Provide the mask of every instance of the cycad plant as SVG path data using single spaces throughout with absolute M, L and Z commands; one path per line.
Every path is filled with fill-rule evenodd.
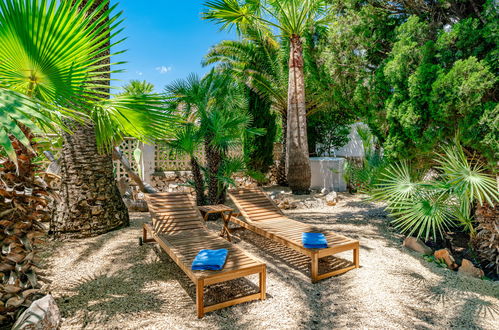
M 376 187 L 371 193 L 372 198 L 385 201 L 388 209 L 394 218 L 395 227 L 407 234 L 425 238 L 425 239 L 443 237 L 443 233 L 451 227 L 460 226 L 472 236 L 476 234 L 473 215 L 476 207 L 486 204 L 492 206 L 499 201 L 499 196 L 495 178 L 485 173 L 483 165 L 476 159 L 469 159 L 465 154 L 462 147 L 457 143 L 453 146 L 448 146 L 442 154 L 437 156 L 436 163 L 437 163 L 436 172 L 429 176 L 428 173 L 415 173 L 407 162 L 392 164 L 383 171 Z

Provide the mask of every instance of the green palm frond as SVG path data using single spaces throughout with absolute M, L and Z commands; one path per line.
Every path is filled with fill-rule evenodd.
M 104 12 L 104 6 L 110 2 L 105 0 L 91 12 L 90 8 L 96 4 L 94 0 L 88 0 L 82 10 L 78 9 L 82 1 L 68 1 L 46 0 L 42 1 L 20 0 L 5 0 L 0 3 L 0 72 L 0 86 L 10 89 L 40 100 L 66 106 L 73 103 L 81 103 L 82 99 L 95 98 L 93 90 L 104 86 L 108 78 L 102 78 L 103 73 L 98 63 L 110 56 L 107 48 L 101 48 L 102 43 L 110 37 L 118 27 L 120 14 L 113 14 L 114 7 Z M 106 16 L 111 18 L 106 21 Z
M 235 79 L 244 84 L 263 97 L 271 101 L 274 109 L 279 112 L 285 113 L 287 108 L 287 89 L 288 83 L 287 68 L 284 55 L 283 50 L 273 37 L 258 31 L 252 31 L 247 35 L 247 39 L 240 41 L 223 41 L 213 47 L 206 56 L 204 65 L 217 63 L 220 69 L 228 71 Z
M 423 237 L 427 240 L 432 236 L 435 240 L 438 236 L 442 237 L 443 233 L 455 224 L 456 214 L 456 208 L 453 204 L 449 202 L 449 196 L 437 192 L 430 188 L 426 188 L 421 190 L 409 199 L 398 200 L 395 209 L 392 209 L 391 215 L 395 217 L 393 222 L 398 230 L 409 235 L 416 234 L 417 237 Z
M 122 94 L 134 96 L 139 96 L 145 94 L 152 94 L 154 90 L 154 85 L 144 80 L 145 81 L 134 80 L 130 80 L 129 83 L 124 86 L 123 87 L 123 92 Z
M 443 154 L 437 158 L 438 168 L 443 171 L 443 175 L 445 180 L 460 197 L 465 200 L 465 203 L 471 203 L 478 202 L 481 206 L 486 202 L 493 206 L 499 199 L 499 194 L 495 178 L 485 173 L 484 165 L 477 159 L 469 161 L 460 145 L 456 145 L 445 149 Z
M 0 150 L 3 149 L 7 155 L 13 162 L 17 164 L 17 157 L 12 144 L 11 137 L 15 138 L 27 148 L 31 150 L 31 143 L 23 132 L 20 125 L 22 125 L 32 131 L 50 131 L 54 132 L 58 126 L 63 127 L 61 120 L 77 114 L 63 109 L 56 109 L 48 105 L 37 102 L 17 92 L 0 88 Z
M 234 27 L 241 33 L 250 26 L 256 24 L 258 11 L 260 9 L 259 2 L 254 1 L 248 1 L 248 3 L 241 4 L 238 0 L 214 0 L 210 1 L 206 1 L 204 5 L 210 10 L 203 13 L 203 19 L 209 20 L 221 25 L 221 30 L 230 30 Z
M 314 25 L 326 25 L 331 19 L 331 7 L 328 1 L 322 0 L 266 0 L 256 1 L 220 0 L 205 1 L 205 6 L 207 9 L 203 14 L 203 18 L 214 22 L 221 25 L 221 29 L 231 29 L 235 26 L 239 32 L 245 32 L 250 29 L 261 30 L 268 30 L 269 27 L 278 29 L 283 37 L 290 37 L 294 35 L 302 36 L 306 29 Z
M 381 172 L 379 182 L 371 194 L 373 199 L 387 201 L 391 205 L 395 205 L 406 200 L 409 200 L 417 195 L 421 187 L 421 184 L 417 182 L 411 174 L 411 170 L 407 162 L 390 164 L 386 169 Z
M 202 136 L 200 133 L 199 127 L 192 123 L 186 123 L 179 129 L 178 129 L 173 138 L 168 144 L 178 155 L 186 154 L 191 157 L 195 157 L 196 150 L 197 152 L 201 146 L 202 140 Z
M 95 0 L 83 1 L 71 1 L 45 0 L 41 1 L 19 0 L 5 0 L 0 3 L 0 103 L 2 147 L 11 159 L 15 160 L 8 136 L 15 137 L 28 148 L 28 141 L 19 133 L 21 124 L 33 131 L 39 129 L 53 131 L 59 128 L 65 129 L 62 119 L 71 117 L 72 121 L 83 121 L 89 118 L 68 108 L 91 109 L 93 101 L 97 100 L 96 89 L 106 86 L 109 80 L 100 62 L 109 58 L 109 47 L 101 47 L 111 36 L 115 37 L 118 32 L 120 13 L 114 14 L 115 5 L 106 11 L 109 0 L 102 1 L 96 6 Z M 113 46 L 120 42 L 119 38 Z
M 103 150 L 107 150 L 120 142 L 124 136 L 129 136 L 134 137 L 146 143 L 153 143 L 158 139 L 165 139 L 171 137 L 176 127 L 180 120 L 176 115 L 163 107 L 163 96 L 156 94 L 144 94 L 140 95 L 120 95 L 108 100 L 102 101 L 95 106 L 92 111 L 91 118 L 95 125 L 97 143 Z

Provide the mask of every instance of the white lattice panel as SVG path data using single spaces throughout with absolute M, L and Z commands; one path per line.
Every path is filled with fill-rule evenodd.
M 130 163 L 132 168 L 136 172 L 138 172 L 138 167 L 134 159 L 133 154 L 134 150 L 139 146 L 139 141 L 133 138 L 125 138 L 123 142 L 118 146 Z M 120 161 L 114 160 L 114 167 L 116 172 L 116 176 L 118 179 L 122 177 L 128 178 L 128 176 L 122 165 Z

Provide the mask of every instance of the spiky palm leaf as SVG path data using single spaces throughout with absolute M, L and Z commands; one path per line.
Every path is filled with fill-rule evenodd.
M 221 25 L 221 29 L 230 29 L 234 27 L 239 31 L 243 32 L 250 28 L 261 26 L 271 27 L 279 30 L 281 35 L 288 38 L 294 35 L 302 36 L 306 29 L 314 25 L 325 25 L 331 20 L 331 7 L 327 1 L 321 0 L 264 0 L 256 1 L 252 0 L 248 1 L 228 0 L 213 0 L 204 2 L 208 10 L 203 13 L 203 18 L 214 22 Z
M 204 65 L 217 63 L 221 68 L 230 72 L 234 77 L 260 95 L 270 100 L 274 109 L 279 112 L 285 114 L 287 107 L 287 71 L 284 53 L 282 49 L 272 36 L 255 30 L 249 30 L 245 36 L 245 40 L 239 41 L 223 41 L 213 47 L 205 57 Z
M 469 160 L 465 155 L 461 146 L 457 143 L 456 145 L 445 149 L 443 155 L 437 155 L 438 168 L 442 174 L 428 182 L 423 182 L 414 177 L 407 162 L 392 164 L 382 173 L 377 187 L 370 195 L 375 199 L 382 200 L 387 203 L 387 208 L 395 219 L 396 227 L 405 233 L 414 234 L 427 238 L 431 235 L 435 238 L 448 228 L 454 225 L 460 225 L 473 236 L 475 235 L 474 222 L 472 211 L 476 202 L 481 205 L 485 202 L 492 206 L 494 201 L 498 201 L 498 193 L 495 180 L 484 172 L 483 167 L 475 160 Z
M 391 205 L 397 205 L 399 202 L 409 200 L 415 196 L 416 196 L 421 187 L 417 179 L 411 174 L 411 170 L 407 162 L 398 163 L 392 164 L 380 173 L 379 183 L 372 192 L 371 195 L 374 199 L 387 201 Z
M 445 180 L 449 183 L 459 196 L 460 195 L 467 204 L 471 204 L 477 202 L 481 207 L 485 202 L 492 206 L 499 201 L 499 194 L 495 178 L 485 173 L 484 165 L 477 159 L 468 160 L 461 146 L 459 144 L 444 149 L 444 153 L 437 158 L 438 168 L 443 171 Z
M 97 143 L 100 147 L 102 151 L 108 150 L 112 147 L 117 145 L 122 141 L 123 137 L 128 136 L 134 137 L 146 143 L 154 143 L 155 140 L 168 138 L 172 135 L 179 117 L 173 114 L 168 110 L 164 108 L 164 100 L 162 96 L 158 94 L 126 95 L 122 94 L 108 100 L 103 100 L 94 106 L 91 111 L 91 118 L 95 125 Z

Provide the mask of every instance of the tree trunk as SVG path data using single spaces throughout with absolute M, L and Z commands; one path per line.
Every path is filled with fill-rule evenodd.
M 288 110 L 287 121 L 286 171 L 288 184 L 294 194 L 305 194 L 309 193 L 311 181 L 311 173 L 309 156 L 308 151 L 307 130 L 306 115 L 305 90 L 303 63 L 303 56 L 302 43 L 299 36 L 295 35 L 291 39 L 291 46 L 289 64 Z
M 477 225 L 477 234 L 473 241 L 476 250 L 481 260 L 486 267 L 497 275 L 499 272 L 499 204 L 497 204 L 492 208 L 488 203 L 478 207 L 475 213 L 475 217 Z
M 191 156 L 190 163 L 191 161 L 191 167 L 196 194 L 196 199 L 198 207 L 199 206 L 206 205 L 206 198 L 204 189 L 205 187 L 199 164 L 196 159 L 196 158 Z
M 113 172 L 113 164 L 111 155 L 102 155 L 98 153 L 93 125 L 77 127 L 72 135 L 64 134 L 65 143 L 62 150 L 60 162 L 62 183 L 60 192 L 62 201 L 58 204 L 51 226 L 51 233 L 57 236 L 83 237 L 96 236 L 129 224 L 128 211 L 120 195 Z
M 62 200 L 58 206 L 51 224 L 51 232 L 58 236 L 83 237 L 95 236 L 129 224 L 129 218 L 127 209 L 121 197 L 114 177 L 112 157 L 108 154 L 100 154 L 97 147 L 94 126 L 90 123 L 73 125 L 73 135 L 64 134 L 64 144 L 61 157 L 61 194 Z M 109 57 L 99 64 L 103 66 L 98 70 L 102 73 L 102 78 L 109 78 L 110 61 Z M 95 94 L 103 98 L 107 97 L 110 88 L 97 89 Z M 95 1 L 92 10 L 101 5 L 102 1 Z M 109 47 L 109 42 L 102 44 L 103 49 Z M 102 9 L 102 13 L 108 10 L 109 4 Z M 86 5 L 86 1 L 82 1 L 80 8 Z M 94 83 L 102 85 L 102 81 Z
M 38 252 L 43 242 L 40 238 L 46 235 L 40 222 L 50 218 L 48 207 L 50 193 L 42 179 L 34 175 L 40 169 L 32 162 L 36 155 L 29 150 L 17 140 L 11 136 L 11 140 L 18 159 L 17 168 L 15 163 L 10 160 L 0 156 L 0 245 L 2 249 L 0 256 L 0 286 L 0 328 L 10 329 L 12 324 L 22 311 L 40 296 L 43 279 L 39 276 L 40 270 L 36 261 L 39 257 Z M 34 137 L 26 128 L 21 125 L 21 129 L 29 140 L 33 141 Z M 31 146 L 36 149 L 35 143 L 31 141 Z
M 277 169 L 277 184 L 285 187 L 289 185 L 286 176 L 286 157 L 287 151 L 286 153 L 287 147 L 286 149 L 287 133 L 287 114 L 282 113 L 282 149 Z
M 207 137 L 205 141 L 205 149 L 207 165 L 208 185 L 208 201 L 211 205 L 222 204 L 225 202 L 223 197 L 219 188 L 219 183 L 217 178 L 222 160 L 222 156 L 219 151 L 214 148 L 210 145 L 211 137 Z

